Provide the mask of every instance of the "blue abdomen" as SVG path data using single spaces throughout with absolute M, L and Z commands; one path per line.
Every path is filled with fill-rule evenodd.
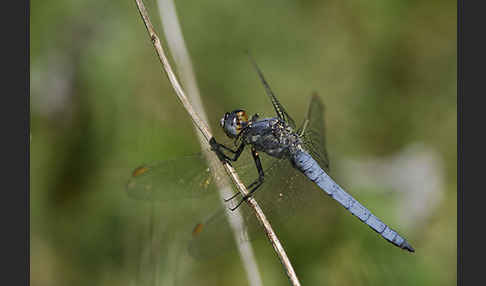
M 299 151 L 292 158 L 294 166 L 306 175 L 309 179 L 315 183 L 330 196 L 350 212 L 378 233 L 388 241 L 397 246 L 414 253 L 414 249 L 410 246 L 406 240 L 395 231 L 390 228 L 339 186 L 331 177 L 327 175 L 324 171 L 312 157 L 311 155 L 304 151 Z

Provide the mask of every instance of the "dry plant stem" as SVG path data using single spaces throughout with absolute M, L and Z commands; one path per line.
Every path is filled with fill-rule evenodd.
M 151 40 L 154 46 L 168 78 L 178 98 L 181 102 L 193 121 L 193 122 L 201 132 L 208 142 L 212 137 L 206 124 L 196 113 L 185 95 L 183 90 L 178 81 L 162 48 L 160 40 L 154 30 L 145 7 L 141 0 L 135 0 L 139 11 L 149 34 Z M 257 218 L 264 229 L 266 234 L 278 256 L 292 285 L 301 285 L 292 266 L 281 244 L 266 217 L 256 201 L 253 197 L 249 197 L 246 201 L 253 210 Z M 233 181 L 242 195 L 246 195 L 249 193 L 243 183 L 242 183 L 233 167 L 227 163 L 223 163 L 226 171 Z
M 202 120 L 208 122 L 206 114 L 201 101 L 200 94 L 194 74 L 190 57 L 186 47 L 173 0 L 158 0 L 159 14 L 162 20 L 162 26 L 169 51 L 174 59 L 175 65 L 179 72 L 178 76 L 193 107 Z M 257 264 L 252 245 L 248 239 L 241 239 L 247 237 L 243 216 L 238 208 L 232 212 L 229 208 L 225 208 L 226 217 L 234 236 L 236 245 L 248 280 L 249 286 L 259 286 L 263 285 L 260 273 Z M 221 173 L 220 170 L 223 166 L 218 160 L 214 160 L 214 154 L 210 151 L 203 151 L 204 155 L 213 175 L 220 178 L 216 180 L 218 192 L 224 208 L 223 199 L 229 197 L 233 194 L 232 183 L 228 177 L 215 175 Z M 203 150 L 209 150 L 209 145 L 201 133 L 196 131 L 200 143 Z M 211 131 L 210 126 L 208 126 L 210 133 Z

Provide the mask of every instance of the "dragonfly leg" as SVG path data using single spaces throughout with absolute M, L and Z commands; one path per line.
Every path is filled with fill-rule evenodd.
M 248 186 L 247 188 L 252 190 L 249 193 L 249 195 L 244 198 L 246 198 L 250 196 L 250 193 L 251 194 L 256 191 L 256 190 L 263 182 L 263 176 L 260 180 L 260 178 L 255 181 Z M 241 194 L 239 191 L 229 198 L 223 200 L 226 202 L 227 202 L 232 200 Z
M 219 159 L 223 162 L 230 163 L 229 161 L 236 161 L 239 157 L 244 149 L 245 145 L 244 142 L 243 144 L 242 142 L 236 151 L 222 144 L 216 142 L 215 138 L 213 137 L 212 137 L 209 142 L 212 150 L 215 152 Z M 235 155 L 234 156 L 233 158 L 230 157 L 225 154 L 224 154 L 223 150 L 225 150 L 230 152 Z
M 264 180 L 264 173 L 259 156 L 258 152 L 252 147 L 252 150 L 251 150 L 259 175 L 258 179 L 256 180 L 248 186 L 249 192 L 249 193 L 242 198 L 235 207 L 229 209 L 233 211 L 239 207 L 243 201 L 244 201 L 249 197 L 251 197 L 254 192 L 263 184 Z M 236 197 L 236 196 L 241 193 L 238 193 L 233 196 L 230 200 Z
M 226 202 L 228 202 L 232 200 L 238 196 L 242 194 L 240 192 L 236 192 L 234 195 L 229 198 L 223 200 Z
M 251 197 L 254 192 L 263 184 L 263 179 L 256 181 L 257 183 L 258 184 L 254 187 L 250 191 L 247 195 L 243 196 L 241 200 L 238 202 L 236 206 L 232 208 L 230 206 L 230 210 L 233 211 L 237 209 L 247 198 Z M 235 196 L 234 196 L 232 197 L 237 197 Z

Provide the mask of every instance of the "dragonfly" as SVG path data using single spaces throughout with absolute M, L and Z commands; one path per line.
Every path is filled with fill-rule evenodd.
M 283 200 L 291 203 L 303 194 L 288 181 L 295 176 L 290 175 L 280 178 L 292 170 L 300 175 L 334 200 L 387 241 L 400 248 L 410 252 L 416 252 L 405 238 L 386 224 L 348 193 L 329 176 L 329 160 L 325 145 L 324 106 L 318 95 L 314 93 L 311 98 L 306 117 L 299 128 L 275 95 L 255 61 L 250 57 L 253 65 L 277 116 L 263 118 L 256 114 L 249 118 L 245 110 L 238 109 L 225 113 L 219 123 L 230 143 L 234 145 L 234 149 L 226 144 L 220 143 L 213 137 L 209 142 L 212 150 L 221 162 L 235 163 L 240 159 L 245 147 L 249 147 L 258 175 L 247 187 L 249 193 L 241 198 L 231 210 L 235 210 L 249 197 L 268 190 L 264 186 L 278 180 L 287 181 L 287 188 L 266 200 L 269 205 L 280 207 L 277 201 Z M 143 166 L 134 170 L 127 189 L 131 195 L 150 200 L 156 195 L 163 199 L 172 196 L 178 197 L 197 196 L 207 192 L 221 174 L 212 177 L 202 157 L 190 158 L 200 166 L 182 175 L 178 170 L 178 163 L 182 164 L 180 159 L 151 166 Z M 269 156 L 273 161 L 266 169 L 262 166 L 261 152 Z M 206 222 L 213 223 L 223 216 L 211 215 Z M 202 224 L 197 224 L 193 231 L 194 236 L 201 232 Z M 237 192 L 232 197 L 225 199 L 226 203 L 235 199 L 242 194 Z M 157 186 L 161 186 L 160 191 L 156 191 Z

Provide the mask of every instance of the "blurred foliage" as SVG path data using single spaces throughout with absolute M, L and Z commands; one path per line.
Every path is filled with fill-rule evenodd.
M 261 67 L 272 87 L 291 115 L 300 123 L 304 115 L 311 92 L 318 91 L 326 106 L 327 145 L 332 164 L 347 156 L 382 156 L 393 153 L 412 142 L 421 141 L 437 150 L 442 157 L 445 169 L 444 200 L 417 228 L 401 229 L 387 204 L 393 200 L 354 190 L 349 191 L 408 238 L 417 251 L 413 256 L 388 244 L 329 199 L 322 199 L 320 207 L 304 209 L 277 229 L 303 285 L 456 285 L 456 279 L 456 5 L 456 1 L 428 1 L 382 0 L 369 2 L 351 0 L 309 1 L 200 1 L 178 0 L 176 6 L 205 107 L 217 138 L 224 136 L 216 127 L 223 112 L 239 108 L 271 115 L 273 110 L 244 51 L 249 50 Z M 169 203 L 162 204 L 130 200 L 125 191 L 125 185 L 133 168 L 141 164 L 198 152 L 198 143 L 189 118 L 170 88 L 133 1 L 57 1 L 31 1 L 30 39 L 31 103 L 30 184 L 31 188 L 30 253 L 31 285 L 152 285 L 226 285 L 248 285 L 245 274 L 236 251 L 201 261 L 194 260 L 184 252 L 188 241 L 178 238 L 187 221 L 199 215 L 205 205 L 201 202 Z M 253 243 L 264 285 L 286 285 L 287 279 L 272 249 L 264 238 Z M 146 4 L 161 35 L 156 2 L 150 0 Z

